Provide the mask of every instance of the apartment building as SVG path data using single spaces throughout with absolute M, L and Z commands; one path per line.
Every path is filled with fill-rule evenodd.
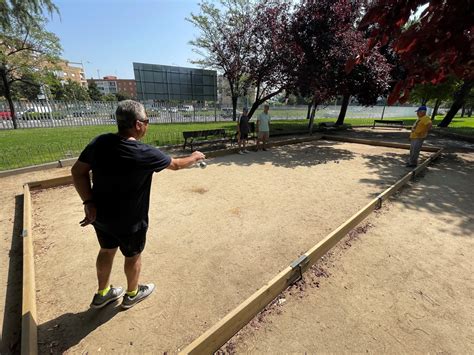
M 136 85 L 135 80 L 129 79 L 119 79 L 115 76 L 106 76 L 101 79 L 86 79 L 89 84 L 93 82 L 97 85 L 98 89 L 103 95 L 112 94 L 122 93 L 126 94 L 132 98 L 136 99 L 137 95 L 136 90 Z
M 83 67 L 81 63 L 76 63 L 65 60 L 61 60 L 57 65 L 56 64 L 57 68 L 54 72 L 57 77 L 62 81 L 70 80 L 77 82 L 82 86 L 87 88 L 87 82 L 85 74 Z

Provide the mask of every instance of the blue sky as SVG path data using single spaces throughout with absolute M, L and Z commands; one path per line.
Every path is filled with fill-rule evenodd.
M 60 18 L 55 14 L 47 27 L 49 31 L 54 32 L 60 39 L 63 49 L 63 58 L 73 62 L 83 62 L 87 78 L 98 77 L 98 69 L 101 77 L 108 75 L 114 75 L 124 79 L 134 79 L 132 62 L 142 62 L 193 67 L 188 60 L 192 58 L 197 58 L 188 42 L 199 33 L 195 27 L 184 19 L 192 12 L 197 13 L 199 9 L 197 0 L 60 0 L 56 0 L 55 4 L 60 8 Z

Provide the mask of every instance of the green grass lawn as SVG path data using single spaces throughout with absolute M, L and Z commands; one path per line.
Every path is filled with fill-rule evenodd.
M 84 147 L 96 136 L 103 133 L 116 131 L 116 127 L 112 124 L 102 126 L 91 126 L 23 129 L 0 131 L 0 170 L 12 169 L 32 165 L 50 162 L 72 157 L 77 157 Z M 145 143 L 160 146 L 183 143 L 182 132 L 187 131 L 222 128 L 226 129 L 230 134 L 235 131 L 235 122 L 212 122 L 210 123 L 186 123 L 164 124 L 151 124 L 144 140 Z M 280 133 L 298 131 L 306 132 L 308 123 L 307 119 L 284 120 L 273 121 L 271 127 L 272 131 Z M 455 118 L 447 131 L 474 136 L 474 118 Z M 355 125 L 372 125 L 374 119 L 353 118 L 344 120 L 346 124 Z M 415 117 L 403 117 L 395 119 L 404 121 L 407 126 L 415 122 Z M 335 122 L 337 119 L 316 118 L 315 125 L 321 122 Z M 434 123 L 436 125 L 443 118 L 439 115 Z

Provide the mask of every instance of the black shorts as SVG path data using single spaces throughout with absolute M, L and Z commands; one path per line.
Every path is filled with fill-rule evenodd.
M 114 249 L 119 247 L 122 254 L 126 257 L 132 257 L 139 254 L 144 250 L 146 239 L 147 228 L 140 229 L 139 231 L 133 233 L 123 234 L 113 233 L 100 229 L 96 226 L 94 226 L 100 246 L 104 249 Z
M 240 135 L 240 140 L 248 139 L 248 133 L 241 132 Z

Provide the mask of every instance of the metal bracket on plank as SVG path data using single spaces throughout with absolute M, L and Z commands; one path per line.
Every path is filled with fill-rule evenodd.
M 27 229 L 23 229 L 20 235 L 20 236 L 24 238 L 28 236 L 28 232 Z
M 288 280 L 288 284 L 293 284 L 297 282 L 302 279 L 303 275 L 302 274 L 303 272 L 302 267 L 306 265 L 309 261 L 307 255 L 305 254 L 303 255 L 302 255 L 297 259 L 293 261 L 290 265 L 291 268 L 295 271 L 292 275 Z
M 375 206 L 375 209 L 378 210 L 382 207 L 382 197 L 378 197 L 377 200 L 377 202 Z

